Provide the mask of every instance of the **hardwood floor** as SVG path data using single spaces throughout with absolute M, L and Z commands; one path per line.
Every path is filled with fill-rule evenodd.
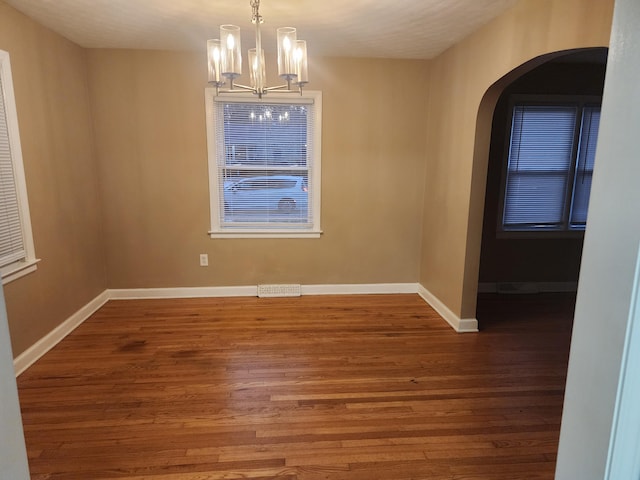
M 32 479 L 214 480 L 218 479 L 341 480 L 403 479 L 456 480 L 552 479 L 558 439 L 573 309 L 571 298 L 554 307 L 539 295 L 528 298 L 522 318 L 514 319 L 505 305 L 490 296 L 479 303 L 480 334 L 457 334 L 416 295 L 362 295 L 268 299 L 244 298 L 110 301 L 18 379 Z

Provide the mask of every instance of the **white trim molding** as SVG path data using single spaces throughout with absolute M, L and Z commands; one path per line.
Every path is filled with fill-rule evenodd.
M 237 94 L 228 94 L 216 96 L 216 88 L 205 88 L 205 103 L 208 171 L 210 198 L 210 220 L 211 228 L 208 235 L 213 239 L 230 238 L 304 238 L 315 239 L 321 237 L 321 194 L 322 114 L 322 91 L 306 90 L 296 98 L 289 95 L 276 92 L 270 93 L 268 100 Z M 224 188 L 222 174 L 228 170 L 236 170 L 242 166 L 235 168 L 227 164 L 226 159 L 217 157 L 226 150 L 224 139 L 226 126 L 222 121 L 221 111 L 228 106 L 237 103 L 250 103 L 256 107 L 263 102 L 286 106 L 302 104 L 306 105 L 308 116 L 295 121 L 301 127 L 306 126 L 306 163 L 295 168 L 306 171 L 308 191 L 308 214 L 305 222 L 295 223 L 270 221 L 262 219 L 251 222 L 225 221 L 222 205 L 226 193 L 220 190 Z M 274 171 L 280 170 L 284 176 L 293 167 L 279 166 L 272 163 L 269 168 Z M 242 136 L 241 130 L 234 130 L 236 134 Z
M 2 108 L 0 113 L 6 136 L 3 142 L 3 153 L 2 157 L 3 169 L 11 168 L 13 172 L 13 181 L 2 180 L 7 184 L 3 190 L 3 206 L 13 202 L 17 207 L 17 213 L 10 209 L 3 224 L 3 234 L 8 234 L 9 243 L 3 242 L 4 246 L 10 246 L 9 250 L 3 255 L 3 265 L 0 271 L 3 285 L 35 271 L 39 260 L 36 258 L 33 237 L 22 151 L 20 139 L 18 117 L 16 107 L 9 53 L 0 49 L 0 91 Z M 11 179 L 11 173 L 7 176 Z
M 433 294 L 420 284 L 417 293 L 458 333 L 465 333 L 478 332 L 478 321 L 474 318 L 470 318 L 462 319 L 452 311 L 439 299 Z
M 50 332 L 14 359 L 14 369 L 17 377 L 55 346 L 93 314 L 109 300 L 108 290 L 100 294 L 72 315 L 65 321 Z
M 636 261 L 636 267 L 629 315 L 627 326 L 619 381 L 606 469 L 605 480 L 614 480 L 624 478 L 640 478 L 640 460 L 637 453 L 640 449 L 640 412 L 637 407 L 640 399 L 640 387 L 637 381 L 640 375 L 640 319 L 640 251 Z
M 75 329 L 110 300 L 154 299 L 218 297 L 258 297 L 258 286 L 251 286 L 162 288 L 120 289 L 107 289 L 84 306 L 62 323 L 14 359 L 14 369 L 17 377 L 61 341 Z M 478 332 L 477 319 L 460 319 L 436 297 L 418 283 L 391 283 L 389 284 L 346 284 L 324 285 L 301 285 L 301 295 L 398 294 L 418 294 L 448 323 L 453 327 L 456 332 Z
M 2 278 L 2 284 L 4 285 L 33 272 L 37 270 L 37 264 L 41 259 L 31 259 L 29 260 L 25 260 L 8 265 L 4 267 L 0 268 L 0 274 Z

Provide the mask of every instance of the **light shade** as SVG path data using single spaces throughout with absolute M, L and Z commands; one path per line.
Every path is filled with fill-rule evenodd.
M 294 56 L 296 69 L 296 73 L 297 77 L 296 84 L 301 87 L 308 83 L 308 71 L 307 48 L 306 41 L 302 40 L 297 40 L 296 45 Z
M 217 86 L 221 86 L 225 83 L 221 76 L 221 58 L 222 54 L 221 49 L 221 43 L 219 39 L 207 40 L 208 64 L 208 73 L 209 83 Z
M 250 68 L 250 75 L 251 87 L 256 90 L 260 91 L 264 86 L 266 75 L 265 63 L 264 50 L 260 49 L 260 54 L 258 57 L 256 48 L 248 49 L 248 56 Z
M 297 42 L 296 33 L 296 29 L 292 27 L 282 27 L 277 29 L 277 48 L 278 70 L 279 76 L 290 80 L 296 76 L 296 70 L 295 53 Z
M 222 74 L 228 78 L 234 78 L 241 75 L 242 71 L 242 61 L 241 46 L 240 27 L 233 25 L 222 25 L 220 28 L 221 54 L 221 66 Z

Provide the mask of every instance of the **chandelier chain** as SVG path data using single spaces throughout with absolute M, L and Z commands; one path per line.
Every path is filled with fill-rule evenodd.
M 263 23 L 263 19 L 259 12 L 260 0 L 250 0 L 250 5 L 252 8 L 252 23 L 255 24 L 259 24 Z

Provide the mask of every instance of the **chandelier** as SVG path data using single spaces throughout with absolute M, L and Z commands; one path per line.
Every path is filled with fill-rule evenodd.
M 250 4 L 253 13 L 252 22 L 255 26 L 255 48 L 248 49 L 248 60 L 250 71 L 250 85 L 243 85 L 235 83 L 235 79 L 242 75 L 242 61 L 240 31 L 240 27 L 233 25 L 220 25 L 220 39 L 207 40 L 209 83 L 216 87 L 216 94 L 245 92 L 256 94 L 259 98 L 271 91 L 275 91 L 287 93 L 302 93 L 302 88 L 308 81 L 308 72 L 306 40 L 297 40 L 295 27 L 282 27 L 277 29 L 277 53 L 278 75 L 287 83 L 269 88 L 266 84 L 266 73 L 264 52 L 262 48 L 261 31 L 261 26 L 263 19 L 259 12 L 260 0 L 250 0 Z

